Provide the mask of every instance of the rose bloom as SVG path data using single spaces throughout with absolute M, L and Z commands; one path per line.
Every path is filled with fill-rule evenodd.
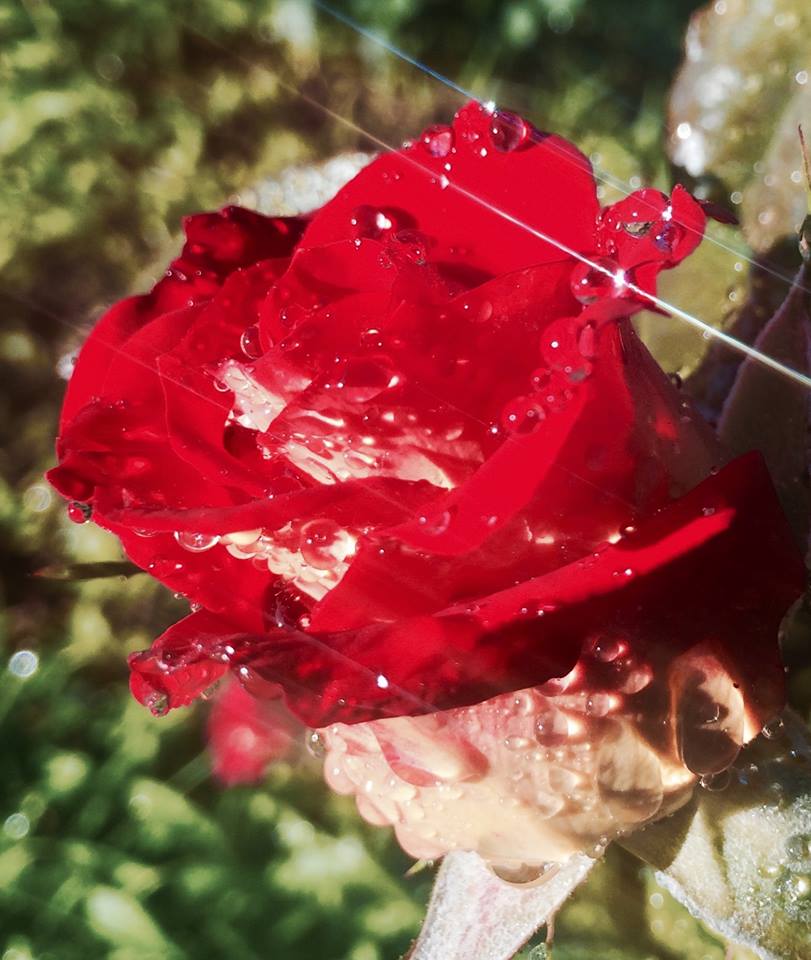
M 208 718 L 208 732 L 209 750 L 214 774 L 225 785 L 253 783 L 261 779 L 271 764 L 284 758 L 290 753 L 294 738 L 299 732 L 299 725 L 278 699 L 255 698 L 237 680 L 229 680 L 218 693 Z
M 289 709 L 310 727 L 332 788 L 355 795 L 362 816 L 392 826 L 404 848 L 416 857 L 436 857 L 454 848 L 477 850 L 507 877 L 592 849 L 684 803 L 699 779 L 712 786 L 783 703 L 783 674 L 777 644 L 778 622 L 802 589 L 803 567 L 758 454 L 731 461 L 641 343 L 628 319 L 655 290 L 658 271 L 677 265 L 701 241 L 706 211 L 682 187 L 668 196 L 647 188 L 601 210 L 589 161 L 570 144 L 507 113 L 471 104 L 403 149 L 377 158 L 320 210 L 304 218 L 269 218 L 235 207 L 187 218 L 184 251 L 150 293 L 122 301 L 101 318 L 79 357 L 63 407 L 57 467 L 48 474 L 77 521 L 89 518 L 118 535 L 129 558 L 191 602 L 193 611 L 130 661 L 132 693 L 157 714 L 188 703 L 230 671 L 254 697 L 274 696 L 281 684 Z

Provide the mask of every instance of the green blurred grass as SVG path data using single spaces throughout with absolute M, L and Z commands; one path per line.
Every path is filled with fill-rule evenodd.
M 296 89 L 393 144 L 458 105 L 456 96 L 296 0 L 203 0 L 197 3 L 162 0 L 0 0 L 0 311 L 0 374 L 6 387 L 0 400 L 0 534 L 3 540 L 1 637 L 5 660 L 23 648 L 38 654 L 38 668 L 26 679 L 3 670 L 0 691 L 0 957 L 4 960 L 284 957 L 320 960 L 374 960 L 399 956 L 417 930 L 431 879 L 428 871 L 405 877 L 409 864 L 388 833 L 362 825 L 349 802 L 329 793 L 307 757 L 274 767 L 264 785 L 223 791 L 209 777 L 202 726 L 205 704 L 157 721 L 128 698 L 124 655 L 145 645 L 185 607 L 145 576 L 74 583 L 46 581 L 31 576 L 45 564 L 118 559 L 116 543 L 90 525 L 74 527 L 40 478 L 49 464 L 63 384 L 55 370 L 103 307 L 149 275 L 174 244 L 181 215 L 211 206 L 287 166 L 370 145 L 359 134 L 298 99 Z M 618 176 L 666 177 L 661 145 L 662 105 L 691 2 L 476 1 L 464 6 L 420 0 L 356 0 L 343 7 L 449 75 L 575 137 Z M 671 902 L 627 856 L 616 850 L 559 918 L 556 960 L 722 960 L 725 949 Z M 537 944 L 526 951 L 535 960 L 544 952 Z

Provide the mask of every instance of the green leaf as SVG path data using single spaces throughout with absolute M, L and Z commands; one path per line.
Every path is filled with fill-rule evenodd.
M 139 903 L 133 897 L 119 889 L 100 885 L 91 890 L 86 898 L 85 907 L 89 925 L 98 936 L 116 946 L 138 947 L 143 956 L 164 957 L 176 956 L 176 952 L 155 922 Z

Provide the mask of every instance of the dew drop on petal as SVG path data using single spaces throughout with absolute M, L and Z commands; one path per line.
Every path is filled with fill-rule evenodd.
M 538 715 L 535 725 L 535 736 L 539 743 L 545 746 L 551 746 L 560 744 L 566 741 L 568 737 L 568 724 L 565 714 L 553 708 L 549 708 Z
M 409 263 L 420 266 L 426 263 L 428 248 L 428 242 L 425 236 L 416 230 L 399 230 L 391 236 L 387 251 L 393 262 L 402 265 Z
M 625 277 L 617 262 L 611 258 L 603 257 L 594 257 L 590 263 L 579 262 L 573 267 L 571 277 L 571 287 L 573 294 L 578 301 L 584 304 L 589 304 L 601 299 L 615 298 L 621 295 L 624 289 Z
M 350 223 L 354 230 L 356 239 L 380 239 L 397 230 L 397 224 L 393 214 L 389 211 L 367 205 L 361 205 L 353 211 Z
M 453 129 L 449 126 L 440 124 L 428 128 L 424 133 L 422 137 L 421 142 L 424 147 L 432 156 L 441 158 L 449 155 L 454 145 L 454 134 Z
M 153 716 L 160 717 L 165 716 L 169 710 L 169 702 L 168 698 L 165 694 L 155 691 L 147 696 L 143 704 L 149 709 Z
M 678 225 L 672 222 L 663 222 L 655 231 L 652 235 L 653 243 L 662 253 L 671 254 L 681 240 L 683 231 Z
M 627 650 L 627 645 L 624 641 L 611 637 L 601 637 L 594 643 L 593 650 L 593 654 L 594 658 L 602 662 L 611 662 L 615 661 L 623 655 Z
M 175 531 L 174 536 L 177 543 L 184 549 L 193 553 L 200 553 L 210 549 L 216 545 L 221 538 L 217 535 L 212 535 L 197 533 L 186 531 Z
M 254 324 L 248 327 L 242 334 L 240 340 L 240 345 L 243 352 L 249 359 L 256 359 L 262 355 L 262 350 L 258 326 Z
M 85 503 L 78 501 L 71 501 L 67 507 L 67 513 L 68 517 L 73 523 L 82 524 L 86 523 L 91 518 L 92 512 L 92 507 L 89 503 Z
M 309 522 L 302 528 L 300 550 L 304 561 L 313 568 L 325 570 L 331 569 L 354 553 L 356 541 L 354 537 L 335 522 L 328 519 L 320 519 Z
M 504 428 L 509 432 L 515 434 L 525 434 L 533 431 L 544 417 L 544 410 L 532 397 L 516 397 L 504 406 L 502 411 L 501 422 Z
M 530 132 L 530 128 L 520 116 L 509 111 L 498 110 L 492 115 L 490 131 L 490 136 L 494 147 L 501 152 L 511 152 L 527 142 Z

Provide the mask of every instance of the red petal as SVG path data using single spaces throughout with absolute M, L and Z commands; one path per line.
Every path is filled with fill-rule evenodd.
M 358 210 L 384 211 L 398 228 L 419 231 L 436 242 L 429 252 L 430 262 L 460 264 L 494 275 L 565 257 L 559 248 L 536 235 L 537 230 L 574 249 L 590 249 L 598 207 L 591 167 L 587 159 L 571 144 L 553 135 L 534 134 L 524 148 L 503 152 L 492 142 L 493 115 L 477 103 L 470 103 L 457 113 L 451 136 L 453 145 L 445 155 L 436 155 L 422 138 L 403 150 L 384 154 L 361 171 L 336 197 L 315 215 L 302 240 L 303 249 L 357 236 Z

